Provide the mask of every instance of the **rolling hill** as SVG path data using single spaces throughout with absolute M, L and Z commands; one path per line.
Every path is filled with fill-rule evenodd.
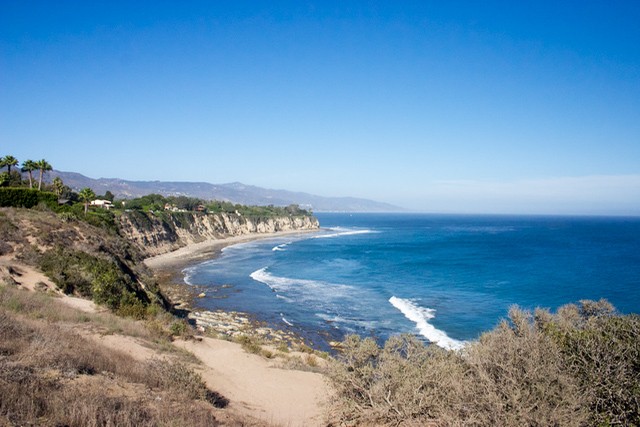
M 56 177 L 60 177 L 66 185 L 75 190 L 87 187 L 91 188 L 98 194 L 104 194 L 107 190 L 112 192 L 117 198 L 132 198 L 154 193 L 166 196 L 184 196 L 201 198 L 207 200 L 219 200 L 248 205 L 266 205 L 285 206 L 291 204 L 298 204 L 302 207 L 320 211 L 363 212 L 402 212 L 403 208 L 389 204 L 366 199 L 350 197 L 326 197 L 300 192 L 270 189 L 239 183 L 214 184 L 202 182 L 133 181 L 115 178 L 104 178 L 94 179 L 75 172 L 52 171 L 47 178 L 51 180 Z

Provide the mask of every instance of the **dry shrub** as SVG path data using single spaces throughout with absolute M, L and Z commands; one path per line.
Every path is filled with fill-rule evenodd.
M 372 340 L 349 335 L 343 344 L 343 352 L 331 365 L 329 375 L 336 389 L 331 415 L 334 422 L 349 425 L 473 425 L 528 426 L 640 425 L 640 316 L 619 316 L 607 301 L 583 301 L 578 305 L 564 306 L 554 315 L 545 310 L 536 310 L 534 315 L 516 308 L 510 310 L 509 319 L 458 352 L 446 351 L 432 345 L 426 345 L 412 336 L 392 337 L 382 349 Z
M 344 343 L 344 349 L 340 360 L 331 364 L 329 375 L 336 387 L 337 396 L 332 415 L 341 423 L 349 424 L 396 425 L 402 422 L 408 423 L 445 418 L 450 418 L 451 412 L 459 409 L 465 374 L 461 358 L 455 353 L 446 351 L 433 346 L 426 347 L 414 337 L 407 335 L 390 338 L 383 348 L 379 348 L 375 341 L 370 338 L 362 339 L 356 336 L 348 336 Z
M 201 376 L 191 368 L 180 362 L 155 359 L 147 362 L 147 368 L 145 374 L 145 383 L 152 387 L 159 387 L 177 392 L 185 399 L 190 399 L 207 401 L 217 407 L 226 407 L 229 401 L 219 394 L 211 391 L 207 388 Z
M 262 348 L 257 338 L 246 335 L 240 335 L 235 337 L 234 341 L 240 344 L 244 350 L 250 353 L 255 354 L 261 354 Z
M 611 304 L 604 300 L 596 301 L 580 301 L 579 305 L 570 304 L 561 308 L 557 315 L 540 321 L 540 327 L 560 345 L 566 369 L 580 382 L 580 392 L 587 404 L 590 412 L 589 422 L 594 425 L 640 425 L 640 315 L 618 316 Z
M 467 397 L 478 422 L 483 425 L 505 425 L 576 426 L 583 425 L 586 420 L 586 412 L 576 379 L 565 368 L 563 357 L 560 349 L 553 340 L 535 327 L 531 314 L 513 307 L 509 314 L 510 322 L 504 321 L 494 330 L 483 335 L 478 342 L 471 344 L 466 350 L 465 360 L 473 373 L 472 380 L 469 385 L 473 395 Z

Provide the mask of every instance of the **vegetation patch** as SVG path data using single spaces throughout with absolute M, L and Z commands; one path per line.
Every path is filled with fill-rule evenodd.
M 0 287 L 0 425 L 57 425 L 74 426 L 97 425 L 139 426 L 178 425 L 209 426 L 219 425 L 212 411 L 213 407 L 225 407 L 229 401 L 207 388 L 199 374 L 183 362 L 156 359 L 146 362 L 137 361 L 127 354 L 104 347 L 79 335 L 66 325 L 57 323 L 74 321 L 74 310 L 57 305 L 50 297 L 8 288 Z M 25 310 L 13 311 L 11 301 L 20 303 L 30 316 L 24 317 Z M 45 314 L 41 320 L 35 313 Z
M 332 413 L 337 423 L 352 425 L 494 425 L 509 426 L 532 425 L 593 426 L 640 425 L 640 317 L 636 315 L 620 316 L 607 301 L 583 301 L 576 305 L 567 305 L 554 314 L 539 309 L 532 313 L 515 308 L 511 309 L 507 320 L 459 352 L 447 351 L 433 345 L 425 345 L 413 336 L 392 337 L 382 348 L 373 340 L 350 335 L 344 342 L 342 354 L 331 365 L 329 374 L 337 392 Z
M 40 191 L 35 189 L 16 187 L 8 187 L 6 188 L 0 188 L 0 207 L 8 207 L 31 208 L 41 203 L 43 203 L 51 207 L 57 207 L 58 198 L 55 193 Z

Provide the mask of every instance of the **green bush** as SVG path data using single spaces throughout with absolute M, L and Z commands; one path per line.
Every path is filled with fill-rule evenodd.
M 43 203 L 53 209 L 57 208 L 57 203 L 58 199 L 56 194 L 27 188 L 12 188 L 0 188 L 0 207 L 16 207 L 31 208 L 38 205 L 39 203 Z
M 128 317 L 141 318 L 145 317 L 148 300 L 141 297 L 136 291 L 136 287 L 131 277 L 127 274 L 113 261 L 88 254 L 88 253 L 58 246 L 54 249 L 46 252 L 40 256 L 38 264 L 42 270 L 63 292 L 91 298 L 97 303 Z

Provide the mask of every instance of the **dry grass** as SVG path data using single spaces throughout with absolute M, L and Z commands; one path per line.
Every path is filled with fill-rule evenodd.
M 49 298 L 18 290 L 0 287 L 0 425 L 136 426 L 167 425 L 216 425 L 212 406 L 223 407 L 229 402 L 221 396 L 207 389 L 199 374 L 182 362 L 155 359 L 148 362 L 140 362 L 128 355 L 96 344 L 73 332 L 69 325 L 72 321 L 91 322 L 101 317 L 85 317 Z

